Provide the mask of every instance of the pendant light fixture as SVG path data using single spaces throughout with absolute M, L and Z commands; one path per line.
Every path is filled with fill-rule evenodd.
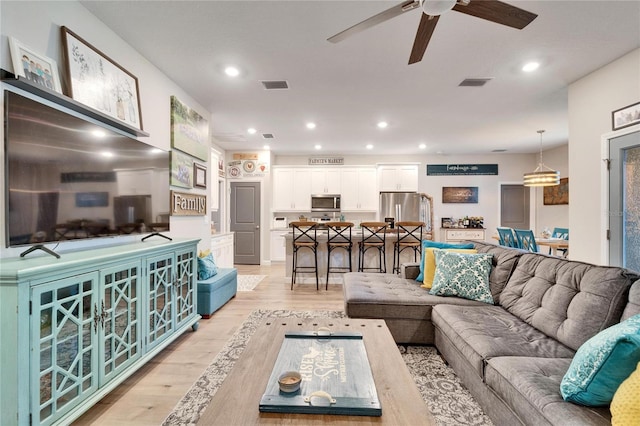
M 532 172 L 524 174 L 524 179 L 523 186 L 535 187 L 554 186 L 559 185 L 560 181 L 559 172 L 548 167 L 543 164 L 542 155 L 542 135 L 546 130 L 539 130 L 536 132 L 540 134 L 540 154 L 539 163 L 536 169 Z

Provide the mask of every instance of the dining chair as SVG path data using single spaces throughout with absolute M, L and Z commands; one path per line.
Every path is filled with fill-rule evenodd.
M 566 240 L 570 239 L 569 238 L 569 230 L 570 229 L 566 228 L 555 227 L 552 232 L 551 238 L 560 238 Z M 559 248 L 557 251 L 562 253 L 563 256 L 566 257 L 568 249 L 564 249 Z M 551 254 L 553 249 L 549 248 L 549 249 L 549 254 Z
M 525 230 L 515 229 L 514 231 L 516 235 L 518 242 L 518 246 L 520 249 L 527 250 L 533 252 L 538 252 L 538 248 L 537 244 L 535 240 L 535 236 L 532 230 Z
M 516 237 L 512 228 L 506 227 L 498 227 L 499 243 L 500 245 L 513 248 L 519 248 L 518 241 Z

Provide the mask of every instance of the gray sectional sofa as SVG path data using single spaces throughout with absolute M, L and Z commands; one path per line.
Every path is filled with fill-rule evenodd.
M 385 320 L 396 342 L 407 344 L 433 344 L 497 425 L 588 425 L 611 424 L 608 407 L 592 408 L 563 401 L 560 392 L 560 383 L 580 345 L 600 331 L 640 312 L 640 276 L 622 268 L 598 266 L 474 241 L 477 252 L 493 254 L 493 264 L 489 282 L 495 305 L 454 297 L 432 296 L 416 282 L 417 265 L 404 266 L 402 275 L 363 273 L 347 273 L 344 280 L 345 313 L 352 318 L 381 318 Z

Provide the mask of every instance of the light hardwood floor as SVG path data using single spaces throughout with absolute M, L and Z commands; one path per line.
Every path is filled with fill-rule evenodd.
M 252 291 L 240 292 L 208 320 L 201 320 L 199 328 L 196 332 L 189 330 L 76 421 L 73 425 L 159 425 L 211 362 L 228 340 L 253 310 L 258 309 L 324 310 L 344 310 L 342 287 L 340 284 L 329 284 L 328 292 L 322 284 L 317 292 L 314 284 L 296 284 L 293 291 L 290 290 L 290 280 L 285 277 L 284 264 L 280 263 L 271 266 L 236 265 L 239 274 L 268 276 Z

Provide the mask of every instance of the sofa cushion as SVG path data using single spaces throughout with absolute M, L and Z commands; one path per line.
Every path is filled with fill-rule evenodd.
M 444 303 L 466 305 L 479 305 L 483 303 L 460 298 L 435 296 L 421 288 L 419 283 L 411 279 L 404 279 L 392 274 L 366 273 L 351 272 L 344 275 L 344 284 L 343 288 L 345 301 L 345 313 L 352 318 L 412 319 L 429 321 L 431 317 L 431 310 L 434 305 Z
M 490 304 L 494 304 L 489 287 L 489 276 L 492 265 L 492 255 L 488 254 L 472 254 L 466 253 L 450 252 L 443 250 L 436 250 L 435 255 L 437 264 L 433 285 L 429 294 L 444 296 L 457 296 Z
M 484 368 L 485 360 L 500 356 L 530 356 L 550 358 L 572 358 L 575 352 L 516 317 L 512 315 L 499 306 L 492 306 L 484 304 L 480 306 L 458 306 L 441 304 L 433 308 L 432 319 L 434 325 L 469 362 L 480 377 L 484 377 Z
M 211 253 L 207 253 L 206 255 L 202 256 L 198 256 L 197 260 L 198 280 L 206 280 L 214 276 L 218 273 L 218 268 Z
M 435 250 L 443 250 L 451 252 L 464 253 L 477 253 L 477 249 L 439 249 L 431 247 L 427 247 L 423 254 L 424 259 L 423 270 L 424 278 L 421 287 L 427 289 L 431 289 L 433 282 L 435 276 L 436 268 Z
M 451 243 L 439 242 L 427 240 L 423 240 L 421 244 L 421 249 L 420 272 L 418 276 L 416 277 L 416 281 L 423 282 L 424 278 L 424 271 L 423 267 L 425 259 L 425 249 L 429 247 L 433 248 L 437 248 L 441 249 L 446 248 L 469 249 L 473 249 L 474 247 L 473 243 Z
M 563 400 L 559 390 L 560 382 L 569 365 L 572 360 L 565 358 L 507 357 L 497 357 L 489 360 L 486 367 L 485 382 L 521 419 L 532 419 L 531 424 L 542 424 L 541 415 L 549 424 L 562 425 L 610 425 L 610 414 L 606 408 L 600 408 L 582 407 Z
M 640 424 L 640 405 L 638 402 L 638 397 L 640 394 L 640 362 L 633 373 L 620 385 L 613 398 L 610 409 L 612 416 L 612 424 L 621 425 L 636 425 Z
M 621 320 L 627 319 L 635 315 L 640 314 L 640 280 L 637 280 L 631 287 L 629 292 L 628 301 L 623 313 Z
M 639 314 L 609 328 L 592 337 L 579 348 L 567 372 L 563 378 L 560 389 L 565 400 L 585 405 L 594 406 L 609 405 L 615 392 L 620 385 L 631 373 L 640 359 L 640 314 Z
M 627 301 L 629 287 L 639 276 L 621 268 L 600 266 L 537 254 L 523 254 L 518 261 L 516 267 L 500 297 L 500 304 L 511 313 L 551 337 L 576 350 L 588 339 L 602 330 L 618 322 Z
M 478 241 L 474 241 L 474 246 L 479 253 L 487 253 L 493 255 L 492 267 L 489 280 L 492 297 L 495 303 L 499 303 L 500 296 L 510 277 L 520 256 L 527 252 L 519 249 L 508 248 L 501 246 Z

